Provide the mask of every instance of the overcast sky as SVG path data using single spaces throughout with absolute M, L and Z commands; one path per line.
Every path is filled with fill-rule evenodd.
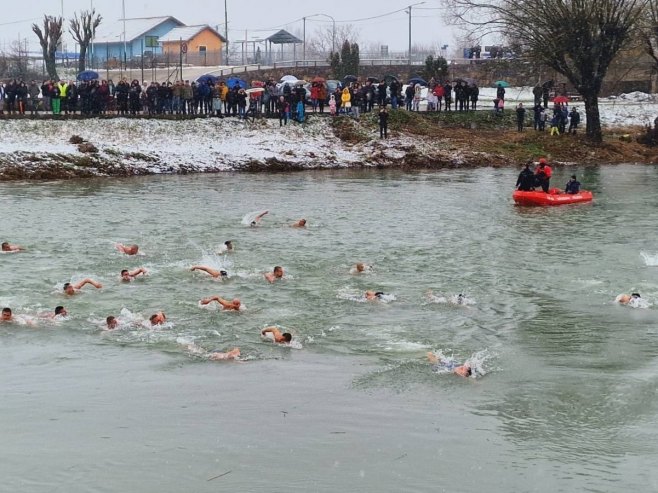
M 268 31 L 284 29 L 302 35 L 302 17 L 317 14 L 327 14 L 334 17 L 338 26 L 346 20 L 360 30 L 360 46 L 389 45 L 389 51 L 406 51 L 408 44 L 408 14 L 403 11 L 405 7 L 416 2 L 409 0 L 401 2 L 394 0 L 335 0 L 323 2 L 314 2 L 298 0 L 260 0 L 244 1 L 228 0 L 229 40 L 244 39 L 246 29 L 248 38 L 261 37 Z M 125 0 L 126 18 L 172 15 L 187 25 L 202 24 L 219 25 L 220 32 L 224 33 L 224 2 L 220 0 Z M 27 39 L 30 52 L 38 49 L 38 41 L 30 28 L 31 22 L 40 21 L 44 13 L 61 16 L 62 0 L 21 0 L 17 1 L 1 0 L 0 21 L 0 48 L 6 50 L 11 42 L 20 38 Z M 455 45 L 452 30 L 446 27 L 442 18 L 439 0 L 428 0 L 423 4 L 412 8 L 412 44 L 435 45 L 449 44 L 451 52 Z M 122 17 L 122 0 L 63 0 L 64 18 L 68 19 L 78 10 L 89 9 L 91 5 L 103 16 L 105 22 L 115 22 Z M 329 28 L 332 22 L 325 17 L 319 16 L 307 20 L 307 37 L 311 37 L 314 30 L 322 26 Z M 358 20 L 383 15 L 398 10 L 402 11 L 370 20 Z

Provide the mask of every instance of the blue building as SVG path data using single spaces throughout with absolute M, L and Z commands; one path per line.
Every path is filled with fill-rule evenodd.
M 124 41 L 124 20 L 120 19 L 114 23 L 101 22 L 92 43 L 94 60 L 105 61 L 115 60 L 120 63 L 124 58 L 124 45 L 125 47 L 125 58 L 128 60 L 146 55 L 155 56 L 162 54 L 162 48 L 159 42 L 159 38 L 167 34 L 173 29 L 184 25 L 181 21 L 171 16 L 125 19 L 125 45 Z

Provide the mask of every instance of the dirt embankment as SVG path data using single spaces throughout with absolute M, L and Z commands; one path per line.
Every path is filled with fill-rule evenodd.
M 56 137 L 38 152 L 20 145 L 3 152 L 0 142 L 0 180 L 57 179 L 158 174 L 179 174 L 226 171 L 261 172 L 283 172 L 335 168 L 375 168 L 428 169 L 516 166 L 546 156 L 552 164 L 571 164 L 658 163 L 658 148 L 640 144 L 636 139 L 644 132 L 643 128 L 607 129 L 603 143 L 594 146 L 583 134 L 554 136 L 526 127 L 524 132 L 517 132 L 514 115 L 497 116 L 490 112 L 439 114 L 414 113 L 399 111 L 389 114 L 389 139 L 380 139 L 377 114 L 369 113 L 356 120 L 346 117 L 312 116 L 302 125 L 292 122 L 288 128 L 280 129 L 277 121 L 262 120 L 249 127 L 235 120 L 215 122 L 208 119 L 186 122 L 162 120 L 154 131 L 121 141 L 111 142 L 111 133 L 127 125 L 119 120 L 106 122 L 105 130 L 87 134 L 85 138 L 55 132 Z M 13 123 L 28 126 L 23 132 L 52 132 L 47 121 L 37 119 Z M 175 137 L 182 143 L 177 152 L 164 145 L 153 147 L 150 135 L 156 135 L 167 143 Z M 199 131 L 217 134 L 205 141 L 214 149 L 206 151 L 199 143 Z M 231 149 L 226 134 L 239 131 L 242 141 Z M 194 149 L 197 154 L 188 156 L 187 149 Z M 275 144 L 280 146 L 276 153 L 271 150 Z M 89 126 L 98 125 L 95 120 L 89 120 Z

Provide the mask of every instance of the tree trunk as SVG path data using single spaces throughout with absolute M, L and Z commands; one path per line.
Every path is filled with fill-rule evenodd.
M 46 70 L 50 79 L 54 81 L 60 81 L 57 73 L 56 65 L 55 56 L 50 56 L 48 50 L 44 49 L 43 51 L 44 59 Z
M 584 99 L 586 119 L 586 135 L 591 141 L 599 143 L 602 142 L 602 133 L 600 117 L 598 105 L 598 93 L 589 93 L 587 94 L 582 94 Z
M 82 72 L 85 71 L 86 67 L 86 61 L 87 45 L 86 45 L 82 43 L 80 45 L 79 53 L 78 68 L 78 72 Z

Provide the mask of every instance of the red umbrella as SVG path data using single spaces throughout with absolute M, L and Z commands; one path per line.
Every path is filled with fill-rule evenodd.
M 559 104 L 568 103 L 569 99 L 568 97 L 560 95 L 561 96 L 558 96 L 554 97 L 553 102 Z

